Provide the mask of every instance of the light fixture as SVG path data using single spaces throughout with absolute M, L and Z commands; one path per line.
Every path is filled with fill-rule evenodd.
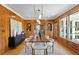
M 42 17 L 42 15 L 39 15 L 39 19 L 43 18 Z
M 41 24 L 40 20 L 36 20 L 38 24 Z
M 35 19 L 39 25 L 40 23 L 41 25 L 40 19 L 42 19 L 43 15 L 43 6 L 42 5 L 38 6 L 39 5 L 36 6 L 35 4 L 34 8 L 34 12 L 35 16 L 34 14 Z

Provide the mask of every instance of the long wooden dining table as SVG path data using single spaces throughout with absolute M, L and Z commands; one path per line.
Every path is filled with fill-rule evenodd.
M 46 43 L 50 41 L 49 40 L 45 38 L 34 38 L 29 41 L 33 43 L 39 42 L 42 42 Z M 32 54 L 35 54 L 34 49 L 32 49 Z M 47 49 L 46 50 L 46 54 L 48 54 Z
M 50 39 L 46 38 L 30 38 L 32 39 L 29 38 L 28 40 L 27 38 L 25 43 L 27 47 L 28 45 L 26 43 L 30 43 L 30 44 L 32 48 L 32 44 L 35 43 L 39 43 L 39 42 L 48 44 L 49 41 L 50 43 Z M 32 49 L 32 54 L 35 54 L 33 47 Z M 48 54 L 47 49 L 46 50 L 46 54 Z M 26 49 L 25 47 L 25 51 L 26 53 Z M 52 41 L 52 43 L 53 43 L 53 42 Z M 53 45 L 52 46 L 53 48 Z M 53 49 L 52 50 L 53 52 Z
M 34 38 L 29 41 L 31 42 L 49 42 L 49 40 L 45 38 Z

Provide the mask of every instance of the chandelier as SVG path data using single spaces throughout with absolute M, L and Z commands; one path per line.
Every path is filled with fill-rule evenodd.
M 38 24 L 41 24 L 40 19 L 42 19 L 43 15 L 43 6 L 41 5 L 37 6 L 39 5 L 36 6 L 35 4 L 34 8 L 34 12 L 35 16 L 34 14 L 35 19 Z

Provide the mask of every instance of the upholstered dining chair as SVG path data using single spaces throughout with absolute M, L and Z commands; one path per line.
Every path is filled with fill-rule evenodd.
M 52 52 L 54 52 L 54 39 L 51 38 L 47 35 L 45 35 L 45 38 L 49 40 L 49 42 L 47 42 L 48 48 L 52 49 Z
M 30 43 L 31 38 L 26 38 L 25 41 L 25 53 L 27 49 L 27 48 L 31 47 L 32 43 L 31 41 Z
M 50 38 L 48 40 L 50 41 L 48 42 L 47 43 L 48 48 L 52 49 L 52 52 L 54 52 L 54 39 Z
M 47 44 L 43 42 L 36 42 L 32 44 L 32 55 L 35 55 L 35 50 L 44 50 L 44 54 L 48 54 L 47 49 Z

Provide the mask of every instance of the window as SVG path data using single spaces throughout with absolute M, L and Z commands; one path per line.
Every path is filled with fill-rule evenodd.
M 70 39 L 74 40 L 79 41 L 79 12 L 76 13 L 71 15 L 70 16 Z
M 18 21 L 17 26 L 18 26 L 18 30 L 17 28 L 18 31 L 18 34 L 21 34 L 22 32 L 22 22 Z
M 16 19 L 11 18 L 10 21 L 11 34 L 11 36 L 15 36 L 21 34 L 22 30 L 22 22 L 18 21 L 14 20 Z
M 67 27 L 66 29 L 67 25 L 67 20 L 66 19 L 67 17 L 63 18 L 60 20 L 60 37 L 65 38 L 66 38 L 67 34 Z
M 59 25 L 60 23 L 60 37 L 69 39 L 70 40 L 74 42 L 78 42 L 79 40 L 79 12 L 75 13 L 69 16 L 65 17 L 61 19 Z

